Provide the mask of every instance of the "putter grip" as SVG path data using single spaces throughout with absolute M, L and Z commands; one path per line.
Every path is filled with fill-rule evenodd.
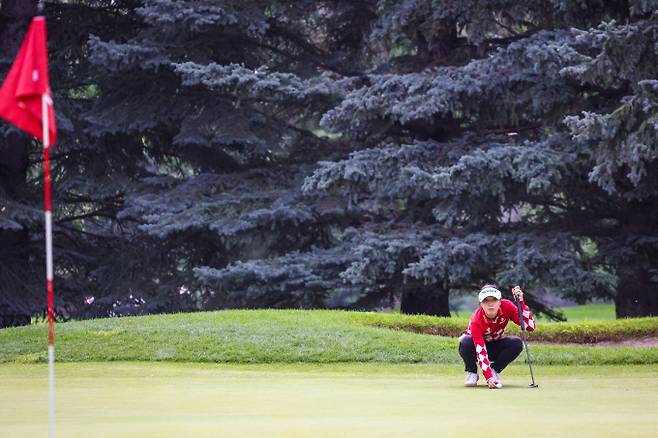
M 522 331 L 525 331 L 525 324 L 523 318 L 523 314 L 521 304 L 517 297 L 513 297 L 518 310 L 519 321 L 519 325 L 520 325 Z

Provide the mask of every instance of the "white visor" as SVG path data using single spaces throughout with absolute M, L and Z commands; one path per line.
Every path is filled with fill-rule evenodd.
M 478 296 L 479 300 L 479 302 L 481 302 L 487 297 L 493 297 L 500 301 L 501 297 L 501 293 L 498 289 L 489 287 L 480 291 Z

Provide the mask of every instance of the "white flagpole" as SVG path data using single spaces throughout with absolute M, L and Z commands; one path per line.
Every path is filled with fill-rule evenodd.
M 49 113 L 48 108 L 52 103 L 50 96 L 46 92 L 42 96 L 43 149 L 44 159 L 44 175 L 45 209 L 46 258 L 47 278 L 48 308 L 48 355 L 49 401 L 48 410 L 49 426 L 49 430 L 48 434 L 49 438 L 55 438 L 56 434 L 55 424 L 55 402 L 54 379 L 54 320 L 53 276 L 52 243 L 51 185 L 49 151 Z

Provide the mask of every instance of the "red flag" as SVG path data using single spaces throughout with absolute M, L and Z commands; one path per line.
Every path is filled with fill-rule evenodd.
M 49 145 L 54 145 L 56 141 L 56 127 L 48 75 L 45 16 L 34 17 L 15 60 L 0 90 L 0 117 L 37 138 L 43 143 L 43 127 L 42 96 L 46 94 L 47 110 L 47 120 L 49 136 Z

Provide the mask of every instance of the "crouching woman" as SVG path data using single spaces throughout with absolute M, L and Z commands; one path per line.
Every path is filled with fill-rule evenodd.
M 501 299 L 501 293 L 495 285 L 488 284 L 482 287 L 478 296 L 480 306 L 472 315 L 468 327 L 460 338 L 459 347 L 459 353 L 465 364 L 466 376 L 464 386 L 471 387 L 476 386 L 478 379 L 477 366 L 478 364 L 489 388 L 494 389 L 503 387 L 500 372 L 522 352 L 523 346 L 521 339 L 515 336 L 505 336 L 505 328 L 510 320 L 520 326 L 518 309 L 514 302 L 506 299 Z M 535 328 L 535 323 L 531 312 L 524 302 L 523 291 L 517 285 L 512 291 L 513 296 L 520 301 L 526 330 L 532 332 Z

